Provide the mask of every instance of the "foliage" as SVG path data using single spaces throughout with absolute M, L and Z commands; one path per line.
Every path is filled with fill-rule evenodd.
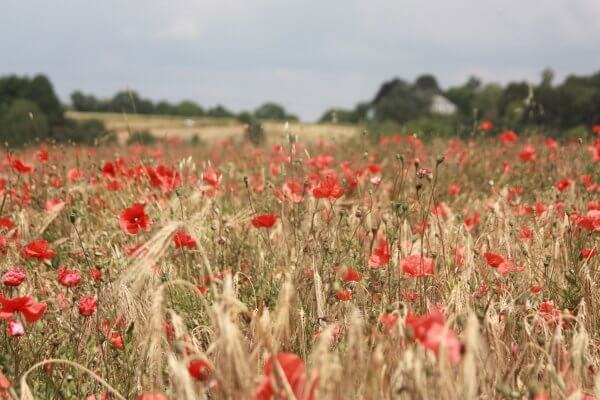
M 137 131 L 132 133 L 127 139 L 127 144 L 130 145 L 135 143 L 142 144 L 147 146 L 151 146 L 157 143 L 158 139 L 147 130 L 143 130 L 141 131 Z
M 116 136 L 111 132 L 106 129 L 102 121 L 95 119 L 90 119 L 88 120 L 79 121 L 73 120 L 68 120 L 62 125 L 54 129 L 52 133 L 52 139 L 58 142 L 65 142 L 79 144 L 93 145 L 104 144 L 116 141 Z
M 32 78 L 24 77 L 19 77 L 15 75 L 5 76 L 0 78 L 0 110 L 5 107 L 15 100 L 20 99 L 25 99 L 35 103 L 41 112 L 45 115 L 50 126 L 54 126 L 64 122 L 63 110 L 59 100 L 55 93 L 52 85 L 46 76 L 42 75 L 37 75 Z
M 50 129 L 47 117 L 34 102 L 26 99 L 17 99 L 0 109 L 0 142 L 11 148 L 18 147 L 29 144 L 34 144 L 36 139 L 43 139 L 48 137 Z
M 26 77 L 8 76 L 0 79 L 0 138 L 12 148 L 33 144 L 37 141 L 52 141 L 78 143 L 91 145 L 100 141 L 109 141 L 113 138 L 106 130 L 101 121 L 90 121 L 78 122 L 64 118 L 64 111 L 48 78 L 42 75 L 38 75 L 30 79 Z M 91 99 L 79 96 L 77 100 L 84 103 Z
M 319 122 L 324 123 L 353 123 L 353 124 L 365 122 L 367 119 L 367 113 L 369 109 L 369 103 L 358 103 L 354 109 L 350 110 L 339 108 L 332 108 L 328 110 L 320 117 Z
M 220 118 L 230 118 L 234 117 L 234 114 L 222 105 L 217 105 L 215 106 L 210 108 L 206 111 L 206 115 L 209 117 Z
M 535 127 L 557 132 L 563 132 L 580 125 L 589 127 L 600 123 L 600 71 L 589 76 L 568 76 L 561 84 L 553 85 L 553 72 L 547 69 L 542 72 L 539 84 L 524 82 L 509 82 L 505 87 L 495 83 L 484 84 L 477 77 L 472 77 L 463 85 L 451 87 L 446 90 L 440 89 L 434 77 L 430 75 L 420 76 L 412 83 L 396 78 L 383 83 L 369 106 L 375 121 L 391 120 L 401 124 L 431 116 L 430 107 L 432 96 L 436 94 L 443 95 L 457 107 L 456 117 L 460 119 L 460 126 L 469 127 L 482 120 L 492 120 L 500 127 L 510 127 L 516 130 L 525 130 Z M 328 112 L 321 120 L 330 119 L 332 112 Z M 452 129 L 451 125 L 444 130 Z
M 290 121 L 294 121 L 298 119 L 296 116 L 287 113 L 284 107 L 279 104 L 272 102 L 268 102 L 263 104 L 254 111 L 254 117 L 258 119 L 273 120 Z
M 205 115 L 204 109 L 194 101 L 186 100 L 173 104 L 166 101 L 160 101 L 155 104 L 151 100 L 143 98 L 135 91 L 126 90 L 118 92 L 110 99 L 99 99 L 90 94 L 85 94 L 80 91 L 76 91 L 71 94 L 71 102 L 73 107 L 76 111 L 89 112 L 112 112 L 136 114 L 146 114 L 173 115 L 189 117 L 197 117 Z
M 260 121 L 253 115 L 247 112 L 243 112 L 238 115 L 238 121 L 242 122 L 245 126 L 245 131 L 244 136 L 246 140 L 255 145 L 259 145 L 265 143 L 265 135 L 263 127 Z

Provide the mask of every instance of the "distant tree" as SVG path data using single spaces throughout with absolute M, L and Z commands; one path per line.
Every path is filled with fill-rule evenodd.
M 92 144 L 109 138 L 109 134 L 101 121 L 76 121 L 65 118 L 63 109 L 50 81 L 43 75 L 38 75 L 32 78 L 15 76 L 0 77 L 0 141 L 4 142 L 13 147 L 31 144 L 37 139 L 41 140 L 54 139 L 52 140 Z M 83 100 L 90 100 L 81 93 L 73 93 L 80 106 Z
M 162 115 L 177 115 L 177 111 L 175 106 L 170 103 L 166 101 L 160 101 L 156 104 L 155 109 L 156 113 Z
M 283 106 L 274 102 L 268 102 L 263 104 L 254 111 L 254 116 L 259 119 L 284 120 L 297 120 L 296 116 L 287 113 L 287 112 Z
M 440 89 L 436 79 L 433 75 L 429 74 L 425 74 L 420 76 L 415 80 L 414 85 L 416 89 L 421 90 L 427 91 L 431 91 L 435 93 L 440 92 Z
M 119 112 L 145 114 L 152 114 L 155 110 L 154 104 L 149 100 L 141 98 L 136 91 L 124 90 L 116 93 L 108 103 L 108 110 L 114 112 Z
M 497 84 L 487 84 L 479 89 L 476 93 L 472 101 L 472 106 L 478 110 L 478 118 L 487 119 L 496 119 L 500 117 L 498 107 L 501 98 L 503 94 L 503 90 L 501 86 Z
M 186 100 L 187 101 L 182 101 L 177 104 L 174 108 L 175 114 L 178 115 L 191 117 L 194 116 L 198 117 L 204 115 L 204 111 L 202 107 L 196 103 L 192 101 Z
M 76 111 L 87 112 L 93 112 L 102 111 L 103 107 L 100 101 L 94 96 L 85 94 L 80 91 L 74 91 L 71 95 L 71 102 L 73 107 Z
M 394 79 L 383 84 L 377 93 L 372 103 L 375 119 L 382 121 L 388 120 L 402 123 L 417 118 L 427 112 L 430 99 L 426 98 L 425 94 L 428 90 L 420 90 L 414 86 L 400 79 Z
M 43 113 L 38 105 L 29 99 L 17 99 L 10 103 L 8 107 L 2 109 L 0 113 L 0 140 L 3 144 L 7 143 L 10 148 L 34 143 L 35 139 L 44 139 L 49 136 L 50 128 L 47 116 Z
M 6 107 L 15 100 L 20 99 L 27 99 L 36 104 L 45 115 L 50 125 L 56 125 L 64 122 L 64 112 L 51 84 L 47 77 L 43 75 L 37 75 L 31 79 L 27 77 L 20 77 L 14 75 L 0 78 L 0 107 Z
M 56 125 L 64 122 L 64 111 L 51 83 L 47 77 L 43 75 L 36 75 L 24 89 L 22 96 L 23 97 L 35 102 L 46 115 L 50 125 Z
M 358 123 L 367 120 L 367 115 L 370 108 L 370 103 L 358 103 L 353 110 L 349 110 L 340 108 L 332 108 L 328 110 L 320 117 L 319 122 L 326 123 Z
M 224 106 L 220 105 L 217 105 L 213 107 L 208 109 L 206 113 L 207 116 L 217 118 L 230 118 L 234 117 L 234 115 L 231 111 L 227 110 Z

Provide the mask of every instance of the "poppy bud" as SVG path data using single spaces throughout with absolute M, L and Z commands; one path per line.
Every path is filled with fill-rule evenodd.
M 76 212 L 73 210 L 69 213 L 68 217 L 71 224 L 75 224 L 76 220 Z

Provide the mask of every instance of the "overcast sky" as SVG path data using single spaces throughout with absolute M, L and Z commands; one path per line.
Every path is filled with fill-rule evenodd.
M 316 119 L 327 108 L 333 106 L 351 107 L 358 101 L 371 99 L 381 82 L 396 76 L 411 79 L 424 72 L 434 73 L 443 87 L 463 83 L 472 73 L 487 81 L 536 80 L 545 66 L 554 69 L 559 80 L 569 73 L 585 74 L 600 70 L 600 0 L 396 0 L 390 1 L 368 0 L 302 0 L 218 1 L 184 0 L 155 1 L 151 0 L 3 0 L 0 5 L 0 73 L 32 74 L 40 72 L 49 75 L 63 102 L 75 88 L 101 96 L 109 96 L 119 89 L 134 88 L 147 98 L 172 100 L 193 99 L 205 106 L 221 103 L 234 110 L 253 109 L 266 100 L 279 101 L 289 110 L 308 120 Z

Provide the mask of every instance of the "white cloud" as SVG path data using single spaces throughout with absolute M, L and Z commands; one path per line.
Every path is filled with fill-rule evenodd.
M 0 63 L 0 74 L 47 72 L 64 100 L 76 88 L 107 95 L 127 84 L 148 96 L 175 100 L 190 97 L 204 104 L 223 103 L 235 109 L 252 109 L 267 100 L 279 101 L 305 118 L 315 118 L 326 108 L 333 105 L 348 106 L 371 97 L 381 82 L 394 76 L 411 79 L 423 72 L 433 72 L 443 85 L 462 83 L 473 73 L 489 81 L 538 80 L 541 69 L 551 66 L 560 78 L 571 72 L 589 73 L 600 67 L 600 53 L 596 48 L 600 40 L 600 0 L 375 0 L 367 2 L 359 0 L 214 0 L 106 1 L 93 3 L 64 0 L 49 2 L 23 0 L 6 6 L 0 17 L 0 54 L 11 54 Z M 22 20 L 35 20 L 36 24 L 22 24 Z
M 183 17 L 170 22 L 163 29 L 158 32 L 158 37 L 162 39 L 185 40 L 189 40 L 196 39 L 199 37 L 201 30 L 199 22 L 189 18 Z

